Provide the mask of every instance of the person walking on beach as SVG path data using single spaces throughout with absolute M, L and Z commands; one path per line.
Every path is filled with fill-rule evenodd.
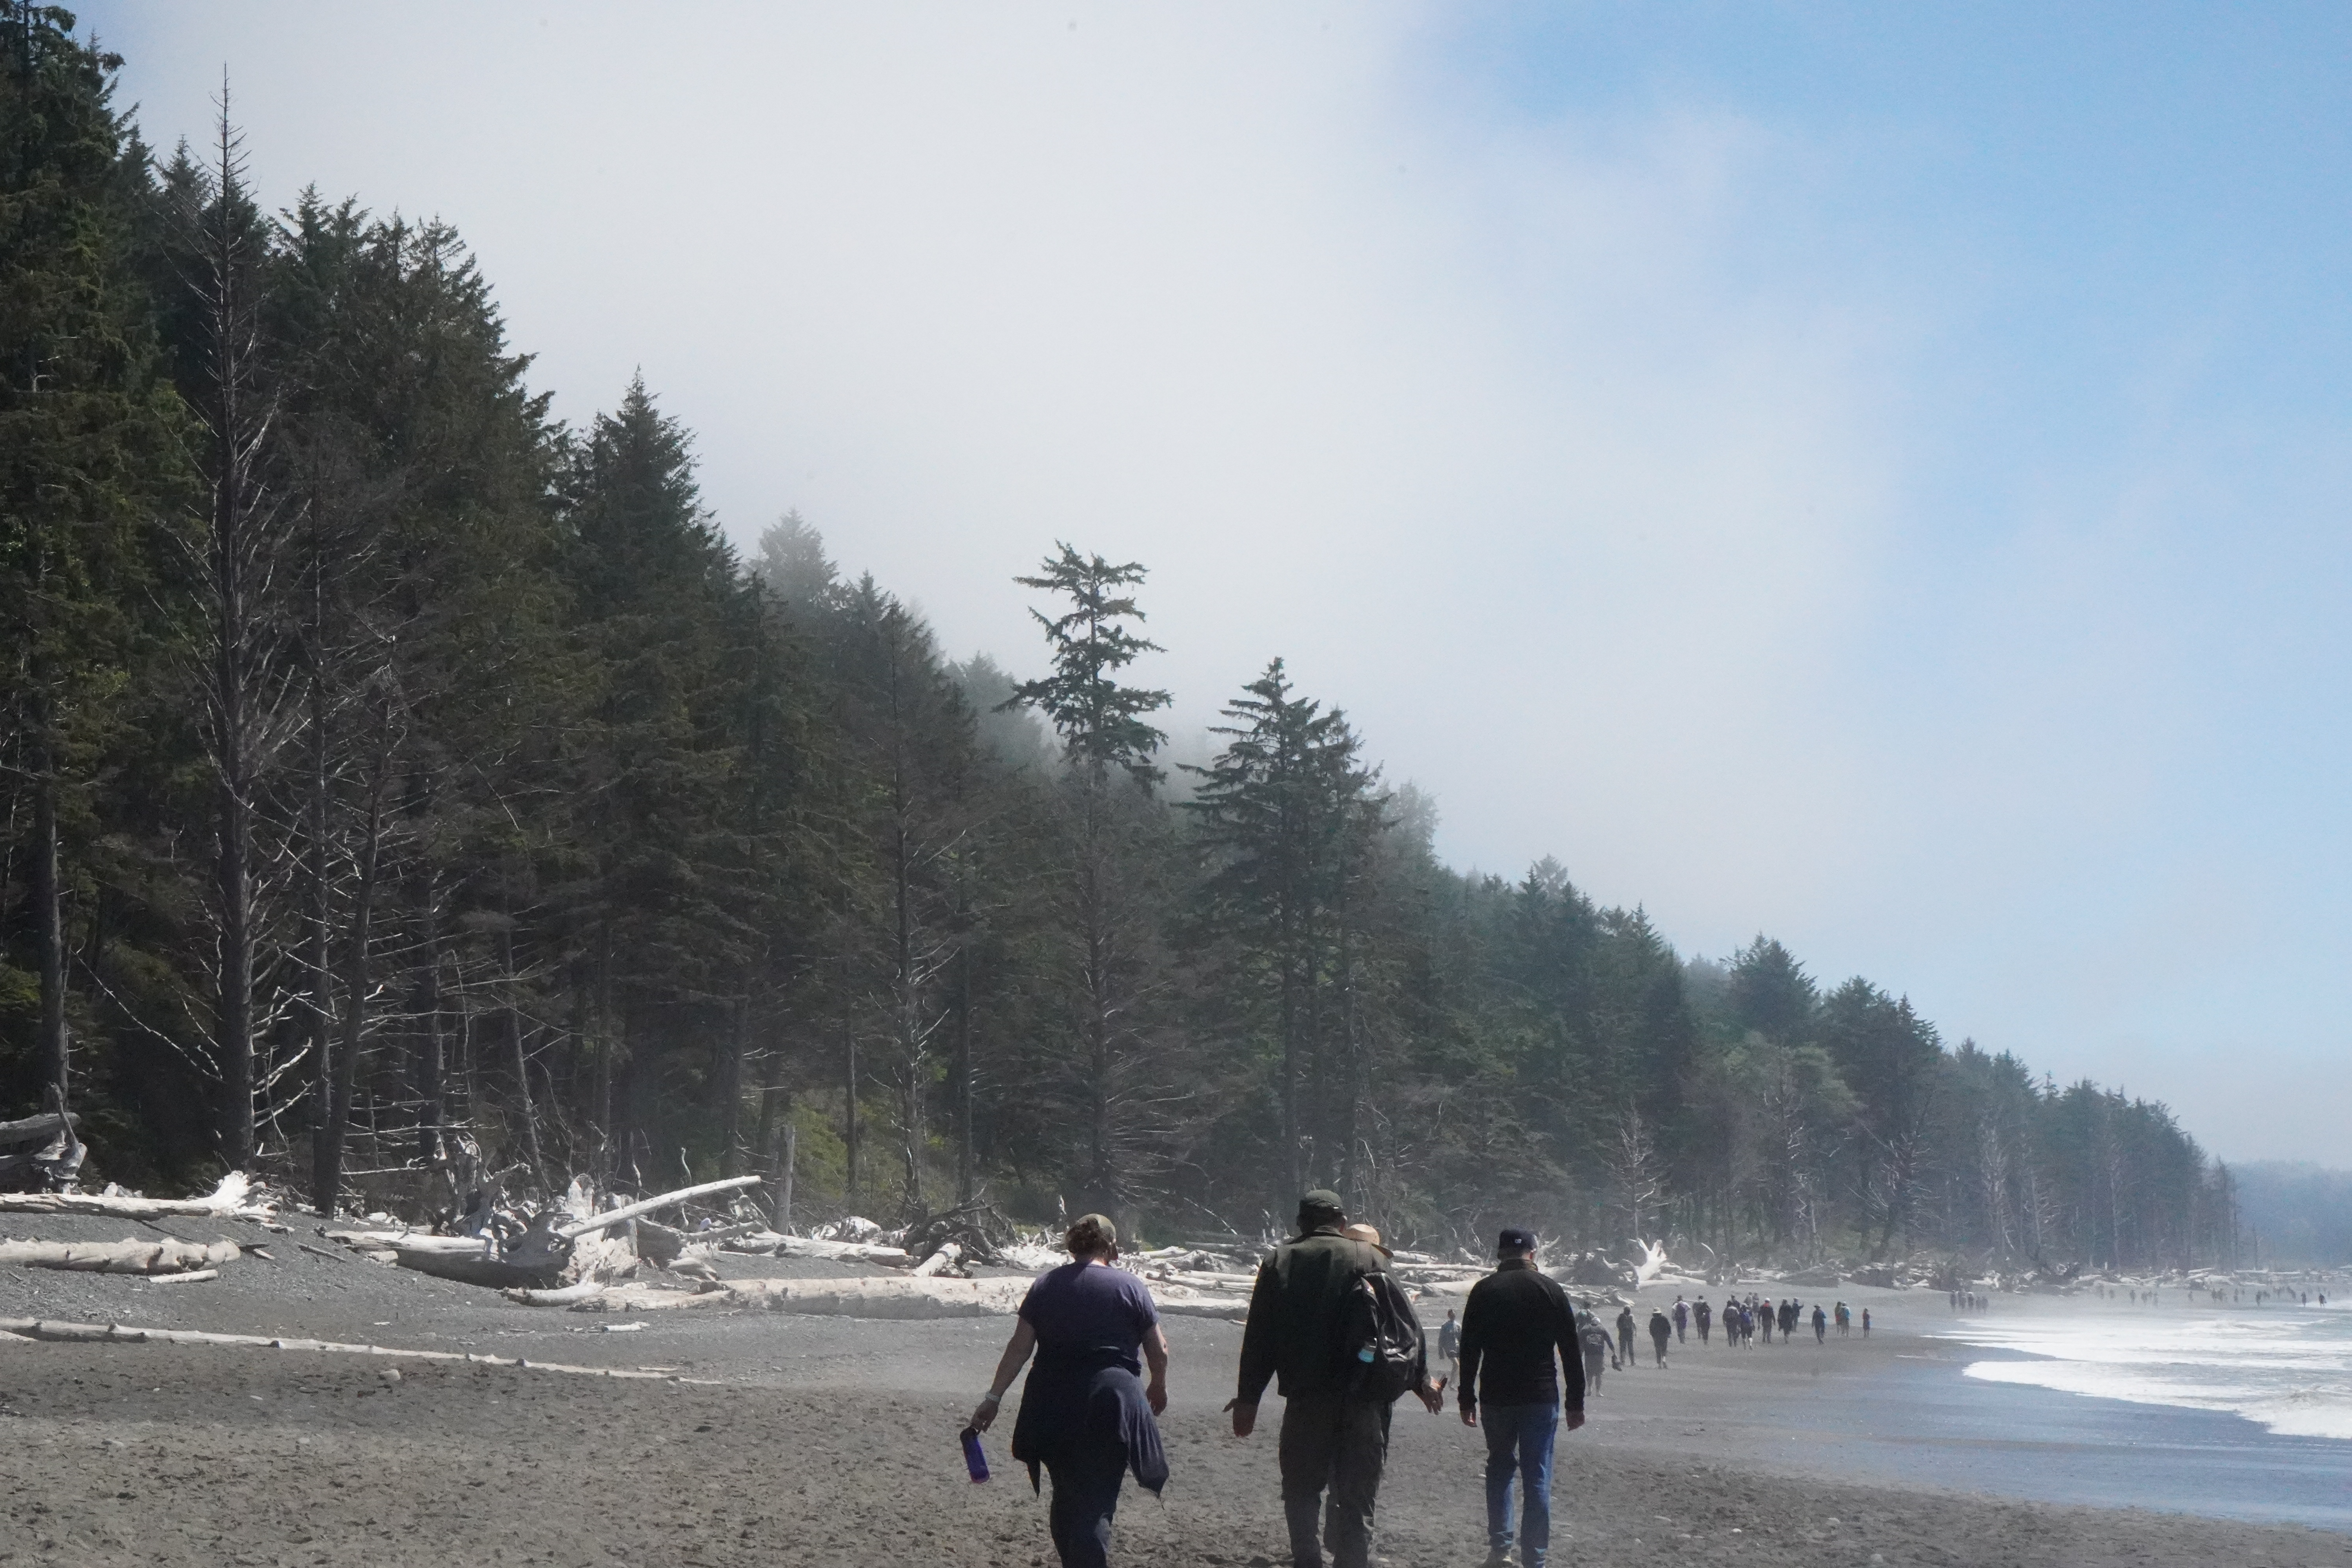
M 1704 1347 L 1709 1341 L 1711 1311 L 1707 1301 L 1703 1298 L 1694 1305 L 1693 1314 Z
M 1264 1388 L 1276 1380 L 1286 1406 L 1277 1450 L 1282 1494 L 1295 1568 L 1324 1568 L 1321 1535 L 1328 1531 L 1335 1568 L 1368 1568 L 1374 1513 L 1389 1437 L 1393 1394 L 1363 1388 L 1357 1368 L 1383 1365 L 1379 1344 L 1351 1344 L 1351 1321 L 1363 1298 L 1379 1312 L 1400 1314 L 1418 1346 L 1420 1325 L 1375 1243 L 1350 1237 L 1338 1194 L 1319 1188 L 1302 1196 L 1297 1215 L 1299 1235 L 1277 1247 L 1260 1268 L 1253 1291 L 1241 1351 L 1236 1395 L 1226 1406 L 1236 1438 L 1252 1436 Z M 1425 1361 L 1416 1361 L 1411 1389 L 1433 1414 L 1442 1407 L 1444 1394 L 1428 1384 Z
M 1833 1316 L 1838 1333 L 1842 1337 L 1848 1337 L 1850 1327 L 1851 1313 L 1847 1304 L 1841 1300 L 1835 1304 Z
M 1000 1409 L 1003 1394 L 1034 1349 L 1036 1360 L 1024 1384 L 1011 1449 L 1015 1461 L 1026 1464 L 1035 1491 L 1041 1467 L 1053 1480 L 1048 1529 L 1064 1568 L 1103 1568 L 1120 1489 L 1129 1470 L 1144 1489 L 1160 1494 L 1170 1473 L 1154 1417 L 1165 1409 L 1169 1349 L 1149 1289 L 1137 1276 L 1110 1267 L 1117 1256 L 1117 1231 L 1109 1218 L 1089 1214 L 1072 1224 L 1065 1238 L 1073 1261 L 1042 1274 L 1030 1287 L 988 1392 L 968 1422 L 973 1433 L 988 1431 Z M 1139 1355 L 1151 1369 L 1148 1385 L 1139 1382 Z
M 1596 1397 L 1600 1392 L 1603 1364 L 1613 1358 L 1612 1342 L 1606 1329 L 1588 1312 L 1579 1314 L 1577 1321 L 1588 1392 Z
M 1813 1308 L 1811 1315 L 1811 1324 L 1816 1337 L 1817 1344 L 1825 1344 L 1828 1321 L 1826 1312 L 1817 1301 Z
M 1616 1321 L 1616 1326 L 1620 1355 L 1622 1362 L 1629 1365 L 1634 1363 L 1634 1349 L 1635 1324 L 1631 1304 L 1622 1307 Z
M 1869 1336 L 1872 1325 L 1872 1317 L 1870 1310 L 1866 1307 L 1863 1310 L 1861 1324 L 1864 1337 L 1866 1341 Z
M 1649 1333 L 1654 1344 L 1654 1368 L 1663 1370 L 1665 1365 L 1666 1352 L 1673 1336 L 1673 1327 L 1664 1310 L 1654 1308 L 1648 1325 Z
M 1686 1331 L 1691 1310 L 1682 1296 L 1678 1294 L 1673 1307 L 1673 1316 L 1675 1333 L 1677 1343 L 1686 1342 Z
M 1535 1268 L 1535 1238 L 1526 1229 L 1508 1227 L 1499 1233 L 1497 1268 L 1473 1287 L 1464 1309 L 1463 1381 L 1457 1403 L 1464 1425 L 1484 1427 L 1486 1441 L 1486 1497 L 1490 1568 L 1508 1563 L 1513 1540 L 1510 1491 L 1516 1475 L 1520 1491 L 1517 1537 L 1522 1568 L 1543 1568 L 1549 1546 L 1550 1483 L 1554 1443 L 1561 1419 L 1571 1432 L 1583 1424 L 1585 1349 L 1572 1310 L 1559 1286 Z
M 1762 1342 L 1769 1345 L 1771 1341 L 1773 1320 L 1772 1310 L 1769 1305 L 1759 1306 L 1751 1303 L 1749 1310 L 1749 1321 L 1760 1331 Z
M 1440 1387 L 1452 1384 L 1458 1378 L 1459 1344 L 1460 1331 L 1454 1310 L 1448 1310 L 1439 1335 L 1439 1357 L 1447 1366 L 1445 1383 Z

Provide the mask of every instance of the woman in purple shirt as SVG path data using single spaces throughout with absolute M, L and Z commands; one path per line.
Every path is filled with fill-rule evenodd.
M 1037 1358 L 1025 1384 L 1013 1441 L 1013 1458 L 1027 1464 L 1035 1489 L 1041 1466 L 1050 1475 L 1055 1489 L 1048 1518 L 1054 1542 L 1065 1568 L 1103 1568 L 1118 1494 L 1128 1471 L 1156 1495 L 1165 1483 L 1168 1467 L 1153 1417 L 1165 1409 L 1168 1348 L 1150 1292 L 1138 1277 L 1115 1268 L 1118 1237 L 1110 1219 L 1087 1214 L 1069 1227 L 1065 1242 L 1075 1261 L 1044 1273 L 1032 1284 L 988 1393 L 971 1416 L 971 1427 L 984 1432 L 993 1422 L 1005 1391 L 1034 1349 Z M 1139 1381 L 1142 1362 L 1150 1367 L 1149 1386 Z

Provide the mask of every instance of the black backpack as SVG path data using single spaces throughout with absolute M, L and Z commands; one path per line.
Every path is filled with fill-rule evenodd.
M 1423 1342 L 1418 1321 L 1396 1284 L 1383 1272 L 1359 1276 L 1349 1296 L 1341 1341 L 1349 1358 L 1345 1380 L 1349 1394 L 1391 1403 L 1415 1387 L 1423 1362 Z

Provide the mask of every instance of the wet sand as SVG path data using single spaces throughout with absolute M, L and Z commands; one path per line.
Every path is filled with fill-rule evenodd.
M 616 1382 L 510 1368 L 408 1363 L 394 1385 L 373 1358 L 185 1346 L 42 1344 L 0 1336 L 0 1563 L 562 1563 L 801 1564 L 936 1563 L 1024 1568 L 1052 1562 L 1041 1505 L 1003 1452 L 1012 1411 L 988 1444 L 999 1475 L 986 1487 L 966 1482 L 954 1436 L 1008 1331 L 1005 1319 L 897 1323 L 774 1315 L 646 1314 L 642 1331 L 602 1334 L 593 1316 L 516 1307 L 467 1288 L 294 1250 L 275 1237 L 276 1264 L 247 1258 L 218 1283 L 188 1287 L 0 1270 L 0 1314 L 313 1336 L 673 1372 L 721 1384 Z M 1668 1370 L 1610 1373 L 1587 1430 L 1564 1439 L 1554 1548 L 1561 1562 L 2008 1564 L 2226 1561 L 2235 1564 L 2352 1564 L 2352 1535 L 2150 1512 L 1995 1500 L 1837 1458 L 1905 1444 L 1871 1431 L 1869 1411 L 1906 1411 L 1949 1365 L 1904 1359 L 1949 1351 L 1890 1327 L 1871 1341 L 1677 1352 Z M 1174 1474 L 1164 1503 L 1129 1490 L 1115 1546 L 1121 1562 L 1235 1567 L 1286 1561 L 1274 1472 L 1275 1408 L 1246 1443 L 1223 1431 L 1238 1325 L 1171 1318 L 1173 1404 L 1164 1423 Z M 1477 1563 L 1483 1556 L 1479 1436 L 1407 1402 L 1396 1417 L 1378 1550 L 1399 1568 Z M 769 1260 L 741 1260 L 730 1272 L 781 1272 Z M 139 1227 L 111 1222 L 89 1233 L 111 1239 Z M 203 1237 L 244 1227 L 174 1227 Z

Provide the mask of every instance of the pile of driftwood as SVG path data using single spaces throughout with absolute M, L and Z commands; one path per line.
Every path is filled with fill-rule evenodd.
M 0 1240 L 0 1265 L 147 1276 L 161 1281 L 192 1282 L 217 1278 L 220 1266 L 246 1254 L 269 1256 L 260 1246 L 223 1239 L 208 1243 L 166 1238 L 127 1238 L 118 1243 Z M 0 1214 L 63 1215 L 150 1221 L 160 1219 L 237 1219 L 261 1223 L 282 1234 L 288 1227 L 276 1223 L 274 1207 L 257 1194 L 244 1173 L 226 1175 L 210 1195 L 185 1199 L 152 1199 L 110 1185 L 102 1193 L 27 1192 L 0 1194 Z
M 86 1152 L 74 1128 L 79 1119 L 61 1110 L 56 1089 L 49 1094 L 50 1111 L 28 1119 L 0 1122 L 0 1188 L 28 1188 L 39 1192 L 68 1192 L 75 1185 Z

